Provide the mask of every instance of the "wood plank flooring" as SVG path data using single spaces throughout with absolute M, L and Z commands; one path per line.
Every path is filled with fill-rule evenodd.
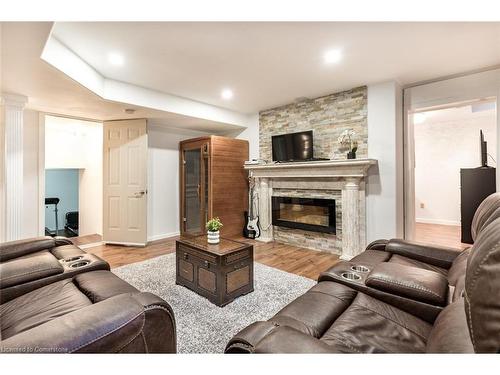
M 235 240 L 250 243 L 254 245 L 254 259 L 258 262 L 281 270 L 287 272 L 310 278 L 316 280 L 321 272 L 329 268 L 338 262 L 338 256 L 333 254 L 298 247 L 275 242 L 265 243 L 236 236 Z M 152 242 L 145 247 L 132 247 L 112 245 L 99 245 L 85 250 L 106 260 L 113 268 L 153 258 L 158 256 L 175 252 L 175 241 L 179 237 L 173 237 L 164 240 L 160 240 Z M 78 237 L 70 239 L 76 244 L 89 243 L 91 239 L 95 242 L 101 241 L 100 236 L 92 235 L 92 238 Z
M 281 270 L 316 280 L 320 273 L 329 268 L 338 262 L 338 255 L 303 248 L 276 242 L 265 243 L 240 237 L 235 237 L 236 240 L 253 244 L 255 261 Z M 113 268 L 153 258 L 158 256 L 175 252 L 175 241 L 178 237 L 151 242 L 147 247 L 131 247 L 112 245 L 99 245 L 88 249 L 88 251 L 97 255 L 106 260 Z M 437 244 L 462 249 L 470 245 L 460 243 L 460 227 L 441 225 L 416 223 L 416 240 L 424 243 Z M 101 235 L 94 235 L 70 238 L 77 245 L 84 245 L 101 241 Z
M 461 230 L 460 226 L 447 225 L 416 223 L 415 238 L 416 241 L 424 243 L 435 244 L 459 249 L 463 249 L 471 245 L 462 243 L 461 242 Z

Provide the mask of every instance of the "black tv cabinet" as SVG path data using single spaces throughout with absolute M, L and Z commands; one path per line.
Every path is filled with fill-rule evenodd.
M 488 196 L 496 191 L 496 169 L 492 167 L 480 167 L 478 168 L 474 168 L 460 169 L 461 203 L 461 242 L 464 243 L 472 244 L 471 227 L 473 217 L 476 210 L 482 201 Z

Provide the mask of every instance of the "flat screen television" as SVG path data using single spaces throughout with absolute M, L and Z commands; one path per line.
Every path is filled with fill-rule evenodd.
M 480 141 L 481 159 L 481 163 L 482 167 L 487 167 L 487 143 L 488 142 L 484 141 L 484 136 L 482 130 L 480 130 Z
M 313 130 L 272 136 L 272 153 L 273 161 L 279 162 L 290 161 L 298 161 L 313 160 Z

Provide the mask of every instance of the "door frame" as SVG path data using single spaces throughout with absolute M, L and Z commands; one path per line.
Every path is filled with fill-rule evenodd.
M 404 185 L 403 189 L 404 199 L 404 238 L 412 241 L 415 236 L 415 175 L 414 171 L 415 163 L 415 150 L 414 127 L 411 114 L 432 109 L 442 109 L 462 103 L 464 104 L 476 102 L 487 99 L 496 98 L 497 136 L 497 155 L 500 155 L 500 68 L 476 73 L 467 74 L 451 78 L 445 78 L 428 83 L 416 84 L 405 87 L 403 91 L 403 141 Z M 500 187 L 500 166 L 496 168 L 497 192 Z
M 103 124 L 103 121 L 95 119 L 79 117 L 43 112 L 39 112 L 38 131 L 38 210 L 38 236 L 45 236 L 45 162 L 46 150 L 45 152 L 46 120 L 46 116 L 63 118 L 70 120 L 83 121 Z M 79 227 L 81 222 L 81 215 L 79 218 Z M 101 200 L 101 208 L 102 206 L 103 200 Z M 101 232 L 97 234 L 102 234 L 102 227 Z M 81 175 L 80 174 L 79 181 L 80 182 Z M 82 211 L 80 207 L 78 211 Z M 80 168 L 74 168 L 81 170 Z M 100 173 L 103 173 L 102 169 Z M 80 202 L 80 196 L 79 198 L 79 204 Z
M 211 161 L 210 153 L 211 151 L 211 139 L 206 137 L 202 137 L 189 140 L 181 141 L 179 145 L 179 197 L 180 207 L 179 228 L 181 235 L 185 234 L 185 200 L 184 196 L 185 184 L 185 165 L 184 152 L 190 150 L 201 149 L 200 156 L 201 181 L 200 188 L 201 193 L 200 196 L 201 204 L 200 217 L 201 233 L 204 233 L 203 224 L 204 226 L 204 220 L 203 213 L 205 210 L 208 214 L 208 218 L 212 216 L 212 206 Z M 208 158 L 208 199 L 205 199 L 205 180 L 204 158 Z M 208 201 L 208 207 L 205 207 L 205 201 Z M 204 146 L 206 146 L 206 150 L 202 150 Z

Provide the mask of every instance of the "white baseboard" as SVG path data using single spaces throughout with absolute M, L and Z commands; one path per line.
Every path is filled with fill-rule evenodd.
M 160 234 L 148 237 L 148 242 L 151 241 L 155 241 L 172 237 L 179 236 L 181 232 L 177 231 L 175 232 Z
M 445 225 L 454 226 L 459 226 L 461 225 L 460 221 L 447 220 L 435 219 L 420 218 L 416 218 L 416 220 L 414 220 L 418 223 L 433 224 Z

